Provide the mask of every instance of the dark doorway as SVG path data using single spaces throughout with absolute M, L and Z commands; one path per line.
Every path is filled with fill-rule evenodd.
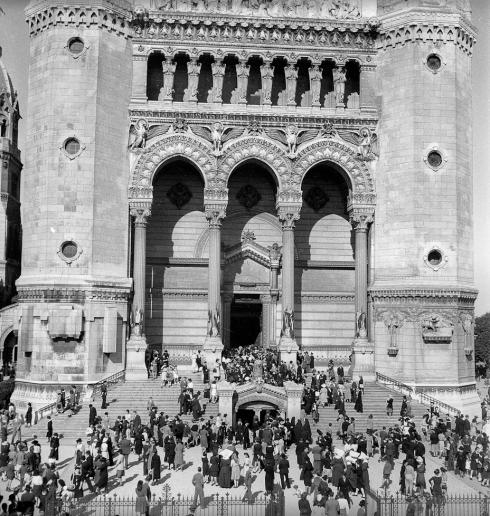
M 254 419 L 255 413 L 255 411 L 250 409 L 238 409 L 236 416 L 236 421 L 237 423 L 240 419 L 242 423 L 244 426 L 247 422 L 251 428 L 252 427 Z
M 277 410 L 270 408 L 272 409 L 262 409 L 260 412 L 260 420 L 261 424 L 262 424 L 270 419 L 272 419 L 276 418 L 279 414 Z
M 254 345 L 255 344 L 260 345 L 262 322 L 262 305 L 258 299 L 250 298 L 235 298 L 231 306 L 230 335 L 230 348 L 236 348 L 242 346 Z

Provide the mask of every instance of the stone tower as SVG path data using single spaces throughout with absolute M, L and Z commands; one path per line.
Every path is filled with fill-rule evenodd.
M 380 158 L 376 169 L 377 205 L 372 238 L 372 252 L 370 297 L 372 301 L 376 348 L 376 370 L 448 402 L 464 411 L 477 411 L 479 402 L 474 386 L 473 332 L 474 328 L 473 306 L 476 295 L 473 283 L 471 60 L 475 31 L 471 24 L 468 1 L 459 0 L 384 0 L 377 3 L 382 26 L 378 47 L 378 68 Z
M 20 192 L 20 176 L 22 167 L 20 159 L 20 152 L 18 148 L 18 125 L 20 116 L 17 93 L 14 89 L 9 75 L 1 59 L 2 51 L 0 46 L 0 160 L 1 164 L 0 187 L 0 198 L 1 202 L 0 215 L 0 273 L 0 308 L 9 304 L 15 292 L 15 283 L 20 271 L 20 240 L 21 236 L 19 196 Z M 3 342 L 0 342 L 0 349 L 3 349 Z
M 127 267 L 128 234 L 126 153 L 127 139 L 127 107 L 129 102 L 131 78 L 131 48 L 129 40 L 130 3 L 125 0 L 88 0 L 80 4 L 67 0 L 33 0 L 25 10 L 30 34 L 29 103 L 26 139 L 29 143 L 22 194 L 24 208 L 22 214 L 24 246 L 21 278 L 18 282 L 20 326 L 19 337 L 18 380 L 13 398 L 20 405 L 28 398 L 38 406 L 46 403 L 61 384 L 79 383 L 86 385 L 123 368 L 125 360 L 125 325 L 130 284 Z M 22 380 L 43 382 L 43 387 L 35 386 Z

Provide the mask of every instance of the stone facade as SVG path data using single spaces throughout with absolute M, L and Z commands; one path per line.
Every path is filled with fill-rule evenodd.
M 144 377 L 145 348 L 164 347 L 176 356 L 188 355 L 191 349 L 202 348 L 210 365 L 236 338 L 235 322 L 241 302 L 260 315 L 256 343 L 277 348 L 288 361 L 299 348 L 313 350 L 320 366 L 330 359 L 347 364 L 352 353 L 352 374 L 374 379 L 376 371 L 450 399 L 451 403 L 474 411 L 477 403 L 473 371 L 473 300 L 472 271 L 470 69 L 474 33 L 466 3 L 452 0 L 439 7 L 426 0 L 363 2 L 311 2 L 300 7 L 289 2 L 260 2 L 257 11 L 244 2 L 182 2 L 147 0 L 134 8 L 125 0 L 90 0 L 82 7 L 67 0 L 33 1 L 26 11 L 31 35 L 31 54 L 28 140 L 33 142 L 26 159 L 23 187 L 23 270 L 18 283 L 21 326 L 30 329 L 19 358 L 21 377 L 33 382 L 93 381 L 127 366 L 127 377 Z

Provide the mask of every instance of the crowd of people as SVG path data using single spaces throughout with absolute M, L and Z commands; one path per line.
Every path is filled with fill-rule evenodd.
M 56 507 L 66 507 L 90 493 L 106 493 L 126 483 L 130 464 L 136 460 L 140 478 L 134 491 L 135 514 L 146 514 L 154 485 L 161 484 L 164 476 L 177 470 L 191 469 L 194 489 L 193 507 L 206 505 L 204 490 L 209 486 L 240 491 L 245 503 L 253 503 L 258 473 L 264 472 L 263 492 L 272 500 L 283 490 L 294 490 L 300 515 L 348 515 L 351 507 L 356 507 L 358 516 L 365 516 L 365 497 L 367 489 L 401 492 L 408 501 L 407 514 L 414 514 L 420 504 L 442 505 L 447 491 L 448 473 L 453 471 L 488 486 L 490 463 L 488 452 L 489 422 L 482 426 L 467 417 L 443 417 L 434 406 L 429 408 L 418 426 L 414 420 L 410 398 L 405 397 L 397 408 L 391 395 L 386 402 L 387 416 L 397 410 L 398 422 L 388 427 L 379 425 L 370 415 L 365 429 L 356 428 L 356 418 L 347 414 L 363 412 L 364 381 L 362 377 L 347 382 L 342 366 L 335 367 L 332 361 L 325 370 L 316 371 L 313 356 L 299 355 L 294 378 L 306 382 L 302 402 L 302 418 L 290 420 L 271 413 L 262 421 L 256 416 L 250 421 L 234 421 L 231 413 L 206 416 L 200 404 L 201 392 L 195 390 L 191 378 L 177 378 L 180 389 L 179 414 L 167 414 L 158 408 L 158 400 L 148 399 L 146 412 L 128 411 L 117 416 L 106 409 L 107 385 L 100 388 L 101 412 L 99 416 L 94 402 L 89 405 L 88 427 L 74 445 L 72 462 L 67 466 L 69 480 L 61 478 L 58 466 L 60 439 L 51 419 L 47 418 L 45 436 L 21 440 L 22 419 L 12 403 L 0 418 L 0 473 L 9 499 L 0 505 L 5 514 L 32 514 L 30 507 L 36 506 L 41 514 L 53 514 Z M 224 357 L 221 366 L 225 376 L 237 374 L 236 383 L 245 382 L 259 373 L 257 360 L 261 362 L 263 380 L 269 382 L 268 375 L 275 365 L 274 378 L 278 378 L 280 367 L 274 352 L 254 349 Z M 331 404 L 339 415 L 322 429 L 319 424 L 319 410 Z M 373 485 L 370 466 L 374 457 L 382 463 L 382 485 Z M 59 400 L 62 411 L 77 394 L 70 392 Z M 426 455 L 434 457 L 439 465 L 430 472 Z M 199 464 L 190 462 L 191 449 L 198 450 Z M 204 369 L 196 354 L 192 361 L 196 371 Z M 396 461 L 401 465 L 399 479 L 392 478 Z M 163 360 L 160 372 L 170 365 Z M 211 377 L 213 386 L 220 377 Z M 41 453 L 46 445 L 50 453 Z

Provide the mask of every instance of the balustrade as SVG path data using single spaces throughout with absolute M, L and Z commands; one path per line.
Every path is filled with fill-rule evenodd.
M 228 54 L 224 56 L 214 56 L 208 53 L 198 57 L 191 57 L 181 52 L 173 56 L 158 54 L 159 58 L 155 59 L 153 53 L 147 60 L 147 74 L 148 80 L 146 96 L 151 101 L 226 104 L 298 107 L 320 109 L 373 109 L 372 80 L 374 67 L 362 67 L 354 60 L 336 63 L 327 58 L 313 62 L 304 58 L 297 60 L 289 60 L 285 57 L 276 57 L 271 60 L 265 60 L 261 57 Z M 144 98 L 140 83 L 136 80 L 132 98 L 137 101 Z M 136 73 L 141 74 L 141 57 L 138 56 Z

